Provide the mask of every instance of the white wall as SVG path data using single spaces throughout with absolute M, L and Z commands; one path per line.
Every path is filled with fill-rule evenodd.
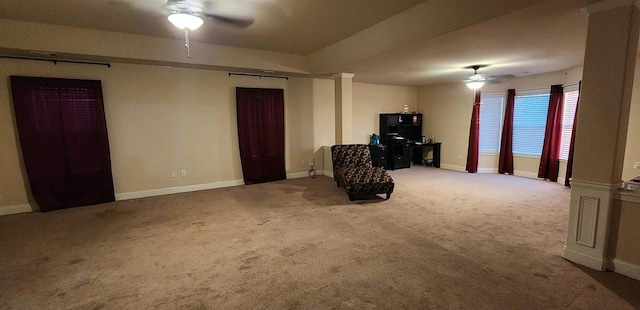
M 309 159 L 314 159 L 317 170 L 322 171 L 323 154 L 321 146 L 334 144 L 335 118 L 334 80 L 300 78 L 278 79 L 232 76 L 223 71 L 112 63 L 111 67 L 72 64 L 0 59 L 0 75 L 6 79 L 0 99 L 0 147 L 2 154 L 0 161 L 4 172 L 0 179 L 0 207 L 34 204 L 29 194 L 26 172 L 21 157 L 9 88 L 8 77 L 14 75 L 102 80 L 115 190 L 118 198 L 154 195 L 183 190 L 190 190 L 241 184 L 242 171 L 238 147 L 235 102 L 235 87 L 283 88 L 285 92 L 285 147 L 286 171 L 290 177 L 304 176 L 309 168 Z M 414 111 L 417 105 L 417 88 L 355 83 L 352 127 L 358 137 L 356 143 L 368 143 L 369 134 L 378 132 L 378 113 L 400 111 L 405 103 Z M 187 177 L 170 178 L 170 171 L 187 169 Z
M 420 110 L 424 110 L 426 114 L 423 132 L 426 136 L 435 135 L 437 141 L 442 142 L 442 165 L 448 168 L 461 171 L 465 170 L 471 114 L 473 99 L 473 91 L 469 90 L 463 83 L 448 83 L 436 85 L 424 86 L 419 89 L 418 104 Z M 551 85 L 558 84 L 570 85 L 579 82 L 582 74 L 582 67 L 569 70 L 517 78 L 498 84 L 486 83 L 481 92 L 505 92 L 509 89 L 523 90 L 538 89 L 549 89 Z M 529 177 L 536 178 L 539 164 L 539 157 L 523 156 L 514 156 L 514 174 Z M 479 172 L 497 172 L 498 154 L 479 154 Z M 560 176 L 563 177 L 566 170 L 566 163 L 562 162 Z M 564 184 L 564 177 L 558 181 Z
M 640 162 L 640 137 L 638 136 L 640 133 L 640 60 L 637 60 L 636 63 L 634 85 L 632 93 L 627 139 L 622 175 L 622 179 L 627 181 L 635 177 L 640 176 L 640 169 L 635 169 L 633 165 L 637 162 Z
M 473 97 L 472 91 L 466 88 L 463 83 L 449 83 L 421 87 L 418 91 L 418 108 L 425 113 L 423 132 L 426 136 L 435 135 L 437 140 L 442 142 L 442 164 L 447 168 L 464 171 L 468 144 L 468 138 Z M 482 92 L 505 92 L 512 88 L 518 90 L 545 89 L 554 84 L 572 85 L 580 81 L 582 74 L 582 66 L 570 70 L 532 76 L 517 78 L 501 84 L 487 84 L 482 88 Z M 640 175 L 640 170 L 633 168 L 635 162 L 640 161 L 640 139 L 636 138 L 640 130 L 640 62 L 637 62 L 635 83 L 634 83 L 622 179 L 627 180 Z M 514 169 L 516 175 L 531 177 L 536 177 L 539 164 L 539 157 L 514 156 Z M 480 154 L 479 159 L 479 172 L 497 172 L 498 160 L 498 155 Z M 566 171 L 566 162 L 561 160 L 558 183 L 563 184 Z
M 372 133 L 380 134 L 379 125 L 379 114 L 384 113 L 398 113 L 402 111 L 404 105 L 408 105 L 411 111 L 416 111 L 417 107 L 417 88 L 413 87 L 394 86 L 364 83 L 353 83 L 353 118 L 352 122 L 353 142 L 368 144 Z
M 241 184 L 242 175 L 237 136 L 235 100 L 235 87 L 283 88 L 285 92 L 286 170 L 289 175 L 304 175 L 309 166 L 301 161 L 315 157 L 315 152 L 327 141 L 314 132 L 330 132 L 333 124 L 325 119 L 333 99 L 333 89 L 324 81 L 304 78 L 276 79 L 260 79 L 252 77 L 229 77 L 226 72 L 218 71 L 114 63 L 111 67 L 83 65 L 0 59 L 0 76 L 7 81 L 0 86 L 0 164 L 4 173 L 0 177 L 0 207 L 30 204 L 27 177 L 21 157 L 8 81 L 9 75 L 17 75 L 101 80 L 102 82 L 116 196 L 123 197 L 160 193 L 164 190 L 186 187 L 193 189 L 236 184 Z M 187 169 L 187 177 L 170 178 L 170 170 Z

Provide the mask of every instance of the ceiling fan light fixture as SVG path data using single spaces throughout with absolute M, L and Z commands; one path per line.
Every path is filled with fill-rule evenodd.
M 467 82 L 466 85 L 469 89 L 476 90 L 481 88 L 485 83 L 486 82 L 480 81 L 469 81 L 471 82 Z
M 481 74 L 475 73 L 477 74 L 472 75 L 469 79 L 473 81 L 479 81 L 484 80 L 484 78 Z
M 485 66 L 483 65 L 473 65 L 475 66 L 466 67 L 474 70 L 474 74 L 470 77 L 466 84 L 466 86 L 470 89 L 475 90 L 479 89 L 485 84 L 485 80 L 486 80 L 483 75 L 477 73 L 477 70 Z
M 174 12 L 168 16 L 168 20 L 175 26 L 180 29 L 184 29 L 195 30 L 199 28 L 204 22 L 203 18 L 191 12 Z

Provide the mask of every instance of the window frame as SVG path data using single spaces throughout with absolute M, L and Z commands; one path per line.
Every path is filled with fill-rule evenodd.
M 546 127 L 546 121 L 548 113 L 548 107 L 550 95 L 550 89 L 534 89 L 521 91 L 516 90 L 516 95 L 514 99 L 514 115 L 513 134 L 512 138 L 513 144 L 513 153 L 514 157 L 521 157 L 540 158 L 542 154 L 542 150 L 544 141 L 543 141 L 538 154 L 526 153 L 521 153 L 516 150 L 517 146 L 515 142 L 518 125 L 516 122 L 518 107 L 518 99 L 523 97 L 540 96 L 546 96 L 547 100 L 544 121 L 545 123 L 542 127 L 542 137 L 544 138 Z
M 564 132 L 565 126 L 565 115 L 567 106 L 566 101 L 568 97 L 567 93 L 577 92 L 576 105 L 576 110 L 578 101 L 579 103 L 580 92 L 579 85 L 575 84 L 577 85 L 572 85 L 564 87 L 563 92 L 563 120 L 562 127 Z M 561 139 L 560 146 L 560 150 L 559 157 L 560 161 L 566 162 L 568 159 L 568 154 L 570 146 L 571 134 L 568 135 L 569 141 L 565 141 L 565 139 Z M 562 157 L 563 153 L 563 148 L 567 142 L 566 149 L 567 157 L 565 158 Z M 567 126 L 571 131 L 573 127 L 573 122 Z M 576 121 L 575 117 L 576 113 L 575 109 L 573 112 L 573 121 Z
M 479 155 L 499 155 L 500 151 L 502 132 L 504 122 L 505 104 L 506 96 L 506 92 L 486 92 L 481 94 L 480 121 L 482 118 L 482 102 L 484 98 L 491 99 L 495 99 L 500 98 L 501 100 L 500 110 L 499 125 L 497 137 L 497 149 L 494 151 L 484 151 L 480 150 L 480 142 L 479 145 Z M 482 122 L 480 122 L 479 141 L 482 134 Z

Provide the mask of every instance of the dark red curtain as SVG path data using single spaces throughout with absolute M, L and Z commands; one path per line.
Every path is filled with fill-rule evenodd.
M 514 111 L 515 93 L 515 89 L 508 89 L 507 96 L 501 142 L 498 172 L 501 174 L 514 174 L 513 157 L 513 151 L 512 147 L 513 143 L 513 123 Z
M 480 90 L 475 90 L 475 96 L 473 106 L 470 129 L 470 130 L 467 159 L 466 167 L 466 171 L 472 173 L 476 173 L 478 169 L 479 140 L 479 129 L 481 93 Z
M 284 151 L 284 91 L 280 89 L 238 88 L 236 90 L 237 118 L 240 154 L 245 185 L 286 179 Z
M 548 179 L 552 181 L 557 181 L 559 166 L 559 156 L 562 132 L 563 97 L 563 89 L 562 85 L 552 85 L 551 87 L 544 142 L 540 162 L 538 177 Z
M 570 180 L 572 176 L 572 172 L 574 156 L 575 135 L 576 133 L 576 125 L 578 117 L 578 111 L 580 100 L 581 86 L 581 82 L 579 82 L 578 89 L 578 101 L 577 99 L 574 121 L 572 125 L 572 131 L 570 143 L 570 147 L 568 155 L 567 166 L 565 178 L 565 186 L 570 186 Z
M 109 146 L 100 81 L 11 76 L 11 88 L 21 146 L 32 194 L 40 209 L 44 211 L 115 201 L 111 169 Z

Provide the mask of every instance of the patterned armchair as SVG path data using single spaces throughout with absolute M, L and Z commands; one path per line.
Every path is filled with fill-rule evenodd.
M 369 147 L 363 144 L 352 144 L 350 145 L 335 145 L 331 147 L 332 155 L 334 179 L 339 187 L 342 186 L 348 194 L 350 200 L 354 200 L 356 196 L 361 195 L 382 194 L 386 194 L 386 199 L 389 199 L 394 188 L 394 183 L 392 179 L 382 167 L 373 167 Z

